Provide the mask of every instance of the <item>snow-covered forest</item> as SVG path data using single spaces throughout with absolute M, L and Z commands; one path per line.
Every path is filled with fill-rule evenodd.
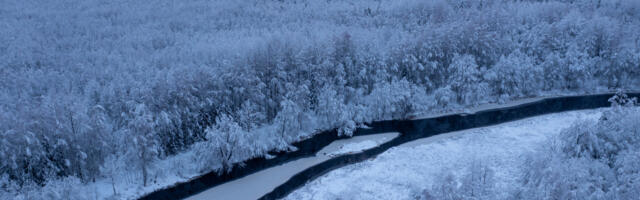
M 548 1 L 474 0 L 241 0 L 152 0 L 142 1 L 120 0 L 3 0 L 0 5 L 0 199 L 133 198 L 151 190 L 213 170 L 224 171 L 248 158 L 263 156 L 270 150 L 293 150 L 289 144 L 321 131 L 336 128 L 346 135 L 361 123 L 375 120 L 407 118 L 416 113 L 433 113 L 485 103 L 546 94 L 587 93 L 637 87 L 640 83 L 640 0 L 552 0 Z M 608 157 L 598 150 L 565 150 L 578 156 L 589 154 Z M 92 194 L 73 190 L 92 184 L 99 188 Z M 535 181 L 554 183 L 553 174 L 540 173 L 534 178 L 550 178 Z M 537 161 L 541 167 L 553 167 L 554 161 Z M 614 168 L 615 162 L 602 164 Z M 570 166 L 556 166 L 568 170 Z

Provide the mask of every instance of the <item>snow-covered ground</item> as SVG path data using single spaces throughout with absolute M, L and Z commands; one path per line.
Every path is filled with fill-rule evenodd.
M 325 147 L 316 154 L 316 156 L 300 159 L 254 173 L 244 177 L 212 188 L 190 197 L 187 199 L 194 200 L 200 199 L 205 200 L 217 199 L 226 200 L 232 200 L 256 199 L 271 191 L 279 185 L 287 181 L 290 177 L 303 170 L 327 160 L 334 156 L 345 154 L 359 152 L 371 148 L 388 141 L 398 136 L 398 133 L 386 133 L 363 136 L 359 136 L 335 141 Z
M 373 135 L 359 136 L 347 139 L 339 140 L 333 142 L 318 153 L 322 155 L 333 157 L 341 155 L 354 153 L 358 153 L 363 151 L 377 146 L 394 138 L 398 136 L 398 133 L 386 133 L 382 134 L 377 134 Z
M 574 121 L 582 119 L 598 119 L 603 110 L 597 109 L 550 114 L 492 126 L 472 129 L 444 134 L 414 141 L 392 148 L 371 160 L 335 170 L 309 183 L 302 188 L 289 195 L 286 199 L 412 199 L 425 188 L 430 188 L 436 179 L 443 176 L 443 172 L 451 173 L 458 176 L 473 162 L 479 162 L 494 169 L 496 186 L 506 195 L 514 186 L 524 160 L 524 155 L 541 147 L 547 138 L 557 135 L 561 130 L 570 126 Z

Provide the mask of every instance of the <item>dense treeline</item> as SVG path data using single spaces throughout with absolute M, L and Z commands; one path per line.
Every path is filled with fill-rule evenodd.
M 263 156 L 269 150 L 292 150 L 288 144 L 321 130 L 336 128 L 347 134 L 360 123 L 379 119 L 402 118 L 417 112 L 431 112 L 463 106 L 557 92 L 590 92 L 615 88 L 632 88 L 640 83 L 640 3 L 634 0 L 514 1 L 431 0 L 325 1 L 163 1 L 104 1 L 100 0 L 74 1 L 8 0 L 0 8 L 0 151 L 0 180 L 5 180 L 2 189 L 13 190 L 67 177 L 83 183 L 110 178 L 116 185 L 115 174 L 134 170 L 141 174 L 139 184 L 146 185 L 161 173 L 156 163 L 185 152 L 197 152 L 193 158 L 198 172 L 227 168 L 250 157 Z

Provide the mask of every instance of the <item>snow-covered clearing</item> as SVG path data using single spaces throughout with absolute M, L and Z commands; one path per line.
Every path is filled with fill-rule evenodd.
M 207 200 L 217 199 L 226 200 L 233 200 L 256 199 L 271 191 L 279 185 L 287 181 L 290 177 L 303 170 L 327 160 L 336 155 L 359 152 L 371 148 L 388 141 L 398 136 L 398 133 L 386 133 L 363 136 L 359 136 L 335 141 L 328 145 L 317 153 L 316 156 L 295 160 L 275 167 L 269 168 L 233 181 L 217 186 L 190 197 L 187 199 L 194 200 L 198 199 Z
M 374 159 L 335 170 L 309 183 L 302 188 L 289 195 L 286 199 L 415 199 L 415 194 L 420 193 L 423 189 L 431 187 L 434 182 L 446 172 L 459 176 L 467 166 L 474 162 L 479 162 L 494 169 L 496 185 L 505 195 L 512 189 L 517 178 L 526 153 L 534 151 L 542 146 L 547 138 L 557 135 L 561 130 L 570 126 L 574 121 L 582 119 L 597 119 L 601 115 L 602 109 L 596 109 L 550 114 L 492 126 L 453 132 L 410 142 L 390 149 Z

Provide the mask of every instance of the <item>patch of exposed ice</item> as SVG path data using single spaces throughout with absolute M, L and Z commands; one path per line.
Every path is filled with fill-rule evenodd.
M 357 153 L 376 147 L 383 143 L 387 142 L 399 135 L 398 133 L 387 133 L 383 134 L 379 134 L 366 136 L 360 136 L 344 140 L 339 140 L 333 143 L 327 147 L 325 152 L 321 151 L 320 153 L 324 153 L 324 155 L 332 157 L 338 156 L 340 155 Z

